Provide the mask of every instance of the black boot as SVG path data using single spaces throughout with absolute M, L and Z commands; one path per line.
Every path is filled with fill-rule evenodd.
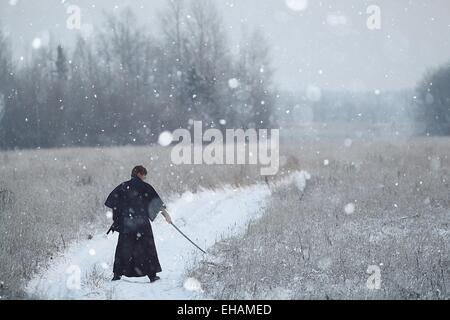
M 148 275 L 149 278 L 151 283 L 156 282 L 154 281 L 160 280 L 160 277 L 155 274 L 153 275 Z
M 117 274 L 114 274 L 114 276 L 112 280 L 113 281 L 117 281 L 121 279 L 121 276 Z

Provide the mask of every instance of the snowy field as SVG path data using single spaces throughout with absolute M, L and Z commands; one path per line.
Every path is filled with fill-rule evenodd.
M 49 268 L 38 273 L 27 287 L 28 294 L 37 298 L 51 299 L 184 299 L 203 298 L 201 284 L 194 278 L 186 278 L 185 273 L 188 266 L 194 259 L 208 261 L 208 257 L 197 250 L 160 217 L 153 225 L 154 235 L 163 271 L 160 275 L 162 280 L 150 285 L 148 278 L 126 278 L 114 283 L 110 281 L 115 247 L 117 240 L 117 234 L 108 236 L 100 234 L 91 239 L 75 243 L 58 257 Z M 239 236 L 250 219 L 258 219 L 271 194 L 271 189 L 265 183 L 242 188 L 234 188 L 230 186 L 214 190 L 205 190 L 194 194 L 190 192 L 184 193 L 181 198 L 169 201 L 168 209 L 171 213 L 175 224 L 189 235 L 203 248 L 208 248 L 223 237 Z M 309 176 L 306 172 L 298 172 L 280 182 L 275 187 L 294 181 L 298 184 L 301 193 Z
M 119 183 L 129 179 L 131 168 L 137 164 L 144 164 L 149 171 L 148 180 L 165 200 L 171 198 L 180 199 L 185 192 L 196 194 L 204 190 L 214 190 L 228 185 L 234 188 L 249 186 L 265 181 L 259 174 L 258 166 L 229 165 L 223 166 L 194 165 L 190 166 L 172 166 L 170 160 L 170 149 L 157 146 L 139 147 L 99 148 L 74 148 L 43 150 L 31 150 L 0 152 L 0 235 L 0 298 L 27 298 L 24 287 L 37 271 L 52 265 L 54 260 L 73 243 L 79 243 L 99 234 L 104 234 L 110 224 L 103 204 L 110 191 Z M 280 177 L 297 167 L 296 163 L 288 160 L 280 171 Z
M 255 166 L 169 166 L 167 149 L 156 147 L 95 148 L 21 151 L 0 153 L 0 182 L 1 282 L 0 295 L 28 298 L 106 299 L 234 298 L 320 298 L 361 298 L 440 299 L 449 297 L 450 262 L 449 258 L 450 192 L 450 141 L 446 138 L 403 139 L 388 141 L 367 141 L 347 139 L 305 141 L 283 146 L 280 150 L 280 175 L 264 180 Z M 117 235 L 103 236 L 111 223 L 102 201 L 116 184 L 128 178 L 128 168 L 137 163 L 147 164 L 150 180 L 168 204 L 175 223 L 209 253 L 205 257 L 160 217 L 154 224 L 155 239 L 163 270 L 160 282 L 150 284 L 146 278 L 124 279 L 117 283 L 111 283 L 111 269 Z M 369 290 L 366 285 L 369 266 L 379 266 L 381 273 L 381 290 Z M 311 174 L 306 186 L 297 178 L 291 184 L 285 179 L 302 170 Z
M 421 299 L 450 300 L 450 33 L 448 1 L 379 0 L 377 4 L 358 0 L 249 0 L 245 1 L 193 0 L 53 1 L 0 0 L 0 300 L 31 299 Z M 148 170 L 147 179 L 167 205 L 176 225 L 209 253 L 202 254 L 160 216 L 154 223 L 155 242 L 162 266 L 161 281 L 151 284 L 147 278 L 124 278 L 112 283 L 117 234 L 106 235 L 112 214 L 103 203 L 117 185 L 130 179 L 132 167 L 143 166 Z
M 303 193 L 299 193 L 295 183 L 274 190 L 261 218 L 251 223 L 242 237 L 232 237 L 218 243 L 209 251 L 219 263 L 213 265 L 199 261 L 189 272 L 189 276 L 198 278 L 209 295 L 217 299 L 450 299 L 450 195 L 449 191 L 450 163 L 448 139 L 414 139 L 401 142 L 365 144 L 355 141 L 339 151 L 340 147 L 320 143 L 304 147 L 297 161 L 312 174 Z

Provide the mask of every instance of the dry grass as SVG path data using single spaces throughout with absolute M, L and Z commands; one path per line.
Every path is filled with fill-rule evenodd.
M 187 274 L 200 279 L 207 294 L 220 299 L 269 299 L 273 298 L 304 299 L 450 299 L 450 264 L 449 255 L 450 197 L 449 190 L 450 168 L 450 140 L 434 138 L 392 142 L 381 141 L 369 143 L 356 142 L 349 148 L 340 143 L 321 141 L 293 146 L 283 152 L 302 169 L 308 170 L 312 177 L 303 193 L 292 185 L 280 190 L 274 190 L 270 205 L 261 219 L 250 224 L 243 238 L 230 238 L 216 244 L 212 250 L 213 254 L 209 262 L 200 262 Z M 370 275 L 366 272 L 369 265 L 378 265 L 381 271 L 381 290 L 367 289 L 366 282 Z M 344 211 L 345 204 L 355 203 L 355 211 L 349 214 Z M 325 167 L 324 160 L 330 163 Z
M 285 190 L 274 190 L 272 205 L 262 219 L 250 225 L 245 238 L 219 242 L 215 248 L 219 265 L 201 266 L 190 272 L 211 285 L 207 291 L 217 297 L 260 297 L 269 294 L 279 297 L 310 298 L 433 297 L 448 297 L 449 275 L 448 247 L 450 198 L 448 184 L 450 174 L 449 139 L 416 139 L 409 141 L 381 141 L 369 143 L 355 141 L 349 149 L 341 141 L 319 140 L 281 146 L 281 175 L 296 169 L 307 169 L 313 176 L 303 195 L 291 187 Z M 109 225 L 103 205 L 104 198 L 117 184 L 128 178 L 131 167 L 141 162 L 149 169 L 149 180 L 164 198 L 189 190 L 195 192 L 199 187 L 212 188 L 222 184 L 244 185 L 264 181 L 256 166 L 170 166 L 169 149 L 158 147 L 124 147 L 120 148 L 80 148 L 56 150 L 36 150 L 0 153 L 0 295 L 4 298 L 24 298 L 23 285 L 39 267 L 49 264 L 56 252 L 60 252 L 72 242 L 106 230 Z M 367 265 L 382 263 L 382 291 L 368 291 L 365 287 Z M 356 212 L 348 217 L 343 211 L 343 205 L 356 200 Z M 329 160 L 329 166 L 322 165 L 324 158 Z
M 108 272 L 99 265 L 94 265 L 91 269 L 84 274 L 81 280 L 83 284 L 83 287 L 89 288 L 89 295 L 98 295 L 102 294 L 101 290 L 102 290 L 106 287 L 105 284 L 111 281 L 111 277 L 110 272 Z M 114 292 L 110 291 L 105 295 L 112 295 Z

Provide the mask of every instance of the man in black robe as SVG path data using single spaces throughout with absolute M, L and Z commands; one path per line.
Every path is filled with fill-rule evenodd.
M 154 220 L 159 212 L 162 212 L 167 222 L 172 223 L 171 218 L 166 210 L 166 206 L 152 186 L 144 181 L 148 171 L 142 166 L 137 166 L 132 170 L 131 179 L 122 183 L 111 192 L 106 200 L 105 205 L 113 210 L 113 222 L 112 231 L 120 232 L 116 250 L 113 270 L 114 274 L 113 281 L 120 280 L 122 275 L 129 277 L 137 277 L 148 276 L 151 282 L 161 279 L 156 274 L 162 271 L 158 258 L 150 221 Z

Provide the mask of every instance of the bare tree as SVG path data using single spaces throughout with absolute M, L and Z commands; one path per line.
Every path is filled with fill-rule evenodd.
M 168 98 L 166 102 L 167 109 L 164 114 L 169 115 L 174 120 L 173 127 L 182 127 L 186 125 L 188 120 L 191 116 L 192 106 L 188 88 L 188 72 L 189 68 L 185 50 L 185 46 L 187 39 L 186 20 L 186 4 L 184 0 L 168 0 L 166 9 L 162 11 L 160 15 L 162 32 L 162 41 L 164 49 L 164 60 L 162 68 L 164 77 L 159 82 L 163 82 L 161 89 L 164 95 Z
M 225 117 L 226 113 L 226 105 L 227 83 L 230 76 L 229 71 L 231 68 L 231 60 L 228 48 L 228 40 L 224 29 L 222 20 L 215 5 L 211 1 L 203 0 L 195 1 L 190 1 L 189 13 L 186 17 L 186 22 L 188 35 L 184 48 L 187 61 L 189 65 L 188 75 L 189 89 L 193 103 L 195 114 L 199 115 L 203 121 L 208 121 L 215 126 L 219 120 Z
M 13 75 L 12 56 L 10 48 L 9 41 L 4 35 L 0 28 L 0 135 L 1 139 L 0 146 L 5 146 L 8 137 L 8 132 L 11 128 L 7 128 L 8 122 L 5 116 L 12 102 L 13 94 L 11 84 L 13 81 Z
M 239 58 L 232 56 L 226 31 L 217 8 L 210 0 L 168 0 L 167 8 L 161 13 L 162 38 L 155 38 L 138 23 L 130 8 L 116 14 L 106 15 L 105 24 L 91 39 L 78 38 L 71 53 L 60 46 L 49 45 L 33 50 L 30 61 L 13 70 L 11 54 L 5 37 L 0 33 L 0 105 L 0 114 L 3 118 L 0 123 L 3 147 L 62 147 L 70 145 L 96 145 L 141 144 L 155 142 L 162 131 L 188 126 L 190 120 L 202 120 L 206 126 L 224 128 L 219 120 L 224 119 L 229 126 L 268 126 L 273 101 L 271 85 L 272 76 L 268 46 L 262 36 L 254 34 L 248 38 Z M 237 77 L 242 85 L 237 88 L 229 85 L 229 80 Z
M 417 102 L 418 106 L 417 117 L 418 122 L 423 125 L 423 133 L 434 135 L 450 135 L 450 63 L 432 72 L 428 72 L 417 88 Z
M 132 143 L 141 135 L 137 131 L 144 126 L 149 126 L 155 132 L 161 129 L 161 123 L 156 114 L 161 113 L 159 101 L 158 85 L 155 80 L 159 67 L 161 51 L 158 44 L 154 45 L 155 40 L 148 36 L 144 29 L 136 23 L 137 19 L 129 8 L 118 16 L 112 15 L 107 16 L 106 26 L 99 36 L 100 40 L 99 55 L 103 57 L 105 66 L 108 71 L 106 78 L 111 79 L 109 87 L 111 89 L 109 103 L 116 116 L 114 125 L 118 132 L 126 132 L 127 136 L 123 134 L 117 136 L 118 143 Z M 149 124 L 144 122 L 144 118 L 152 119 Z
M 241 108 L 240 112 L 247 115 L 247 119 L 253 127 L 269 127 L 272 121 L 271 116 L 273 111 L 275 90 L 273 84 L 273 72 L 271 64 L 270 47 L 267 41 L 259 30 L 255 30 L 251 33 L 244 32 L 243 39 L 240 48 L 240 54 L 237 68 L 239 77 L 240 87 L 238 100 Z

